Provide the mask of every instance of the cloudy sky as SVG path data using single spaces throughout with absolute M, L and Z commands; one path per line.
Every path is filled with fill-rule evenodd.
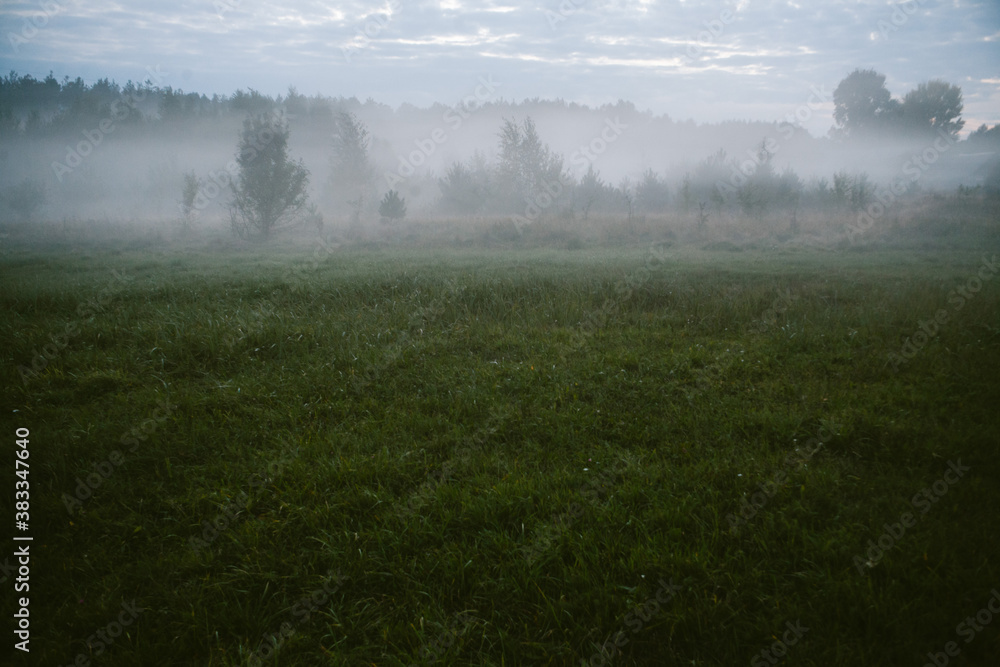
M 475 92 L 481 78 L 497 82 L 496 95 L 507 99 L 558 98 L 593 105 L 630 99 L 642 110 L 700 122 L 733 119 L 777 120 L 796 113 L 809 131 L 822 136 L 831 126 L 832 101 L 818 105 L 816 91 L 829 94 L 853 68 L 873 68 L 887 76 L 888 89 L 899 98 L 922 81 L 940 78 L 963 88 L 967 131 L 983 123 L 1000 123 L 1000 4 L 997 0 L 821 1 L 744 0 L 724 2 L 655 2 L 651 0 L 373 0 L 277 2 L 258 0 L 151 0 L 137 3 L 94 0 L 38 0 L 0 3 L 3 69 L 44 77 L 51 69 L 58 78 L 145 80 L 155 73 L 158 85 L 198 92 L 228 94 L 241 87 L 278 95 L 294 84 L 300 93 L 368 97 L 390 105 L 452 103 Z

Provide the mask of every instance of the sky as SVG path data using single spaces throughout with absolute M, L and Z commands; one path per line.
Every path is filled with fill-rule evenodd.
M 832 125 L 832 90 L 855 68 L 872 68 L 885 75 L 890 93 L 899 98 L 922 82 L 939 78 L 963 88 L 967 133 L 983 123 L 1000 123 L 1000 0 L 832 1 L 655 2 L 651 0 L 490 0 L 373 0 L 278 2 L 255 0 L 150 0 L 136 3 L 95 0 L 37 0 L 29 2 L 0 2 L 0 61 L 4 71 L 94 80 L 105 77 L 121 82 L 146 80 L 189 92 L 229 94 L 248 87 L 271 95 L 284 94 L 292 85 L 302 94 L 370 98 L 397 108 L 403 102 L 423 107 L 438 101 L 449 105 L 470 96 L 520 101 L 527 98 L 560 99 L 592 106 L 626 100 L 657 115 L 702 123 L 729 120 L 778 121 L 793 116 L 815 136 L 824 136 Z

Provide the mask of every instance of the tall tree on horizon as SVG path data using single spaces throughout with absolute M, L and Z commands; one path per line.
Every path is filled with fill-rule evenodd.
M 901 116 L 901 103 L 893 98 L 885 85 L 886 77 L 872 69 L 856 69 L 839 83 L 833 94 L 835 128 L 832 134 L 848 139 L 857 139 L 891 128 Z
M 956 139 L 959 132 L 965 126 L 965 121 L 960 118 L 964 107 L 961 88 L 941 80 L 932 80 L 921 84 L 905 95 L 902 104 L 903 121 L 907 130 L 914 133 L 929 134 L 941 131 Z

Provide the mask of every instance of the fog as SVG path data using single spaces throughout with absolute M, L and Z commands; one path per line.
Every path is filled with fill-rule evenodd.
M 824 207 L 849 219 L 871 202 L 955 192 L 960 187 L 987 194 L 1000 189 L 997 130 L 984 127 L 963 139 L 953 130 L 856 132 L 848 137 L 840 127 L 818 137 L 802 127 L 829 104 L 834 82 L 815 88 L 809 99 L 771 122 L 737 120 L 702 124 L 641 110 L 627 100 L 596 108 L 556 99 L 506 100 L 501 83 L 483 76 L 464 98 L 427 107 L 403 104 L 395 108 L 370 100 L 299 95 L 295 90 L 272 97 L 253 91 L 187 93 L 153 85 L 121 86 L 106 79 L 94 83 L 41 81 L 12 74 L 4 82 L 4 130 L 0 144 L 0 192 L 4 193 L 3 217 L 6 222 L 110 220 L 171 226 L 185 216 L 182 195 L 186 172 L 199 178 L 195 229 L 223 229 L 228 224 L 241 130 L 245 118 L 264 113 L 288 125 L 288 158 L 301 161 L 309 172 L 308 199 L 333 231 L 352 223 L 376 239 L 386 221 L 377 214 L 379 199 L 393 189 L 406 201 L 406 216 L 396 224 L 417 220 L 433 225 L 435 219 L 513 219 L 532 224 L 602 215 L 610 224 L 635 212 L 682 224 L 694 220 L 700 205 L 750 225 L 757 219 Z M 498 198 L 504 152 L 500 134 L 505 123 L 525 132 L 531 124 L 540 150 L 555 166 L 547 172 L 540 163 L 521 165 L 542 175 L 534 188 Z M 340 188 L 332 164 L 342 115 L 347 114 L 366 134 L 365 176 L 353 195 Z M 483 187 L 459 207 L 443 190 L 447 174 L 458 163 L 481 175 Z M 830 194 L 839 176 L 872 191 L 849 203 L 849 193 Z M 598 177 L 599 192 L 582 201 L 581 186 L 591 167 Z M 349 194 L 365 199 L 356 214 L 347 203 Z M 35 206 L 24 205 L 25 191 L 36 194 Z M 31 93 L 48 85 L 48 97 Z M 756 176 L 758 191 L 747 193 Z
M 173 0 L 169 2 L 10 0 L 0 3 L 0 331 L 7 441 L 6 513 L 17 542 L 0 560 L 0 579 L 19 593 L 5 608 L 19 648 L 41 665 L 205 664 L 255 667 L 333 665 L 683 665 L 906 664 L 925 654 L 933 664 L 996 664 L 1000 622 L 993 624 L 1000 534 L 983 530 L 996 516 L 1000 344 L 1000 0 L 915 0 L 655 2 L 651 0 Z

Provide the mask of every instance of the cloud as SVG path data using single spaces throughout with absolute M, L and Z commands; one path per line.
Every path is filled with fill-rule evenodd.
M 250 87 L 276 95 L 292 84 L 304 92 L 365 97 L 370 94 L 389 104 L 452 100 L 461 94 L 456 81 L 490 73 L 509 81 L 504 95 L 602 102 L 631 99 L 640 107 L 682 119 L 773 118 L 803 100 L 812 84 L 833 87 L 855 67 L 872 67 L 886 74 L 890 90 L 898 97 L 920 82 L 937 77 L 962 85 L 973 117 L 1000 119 L 993 95 L 1000 52 L 1000 3 L 937 0 L 820 4 L 779 0 L 745 0 L 710 3 L 662 3 L 649 0 L 373 0 L 277 2 L 246 0 L 125 2 L 52 0 L 58 6 L 15 52 L 8 36 L 30 32 L 42 5 L 38 2 L 9 2 L 0 7 L 0 27 L 9 68 L 42 76 L 52 69 L 59 75 L 140 79 L 144 68 L 159 64 L 167 72 L 188 72 L 186 79 L 167 82 L 210 94 Z M 819 113 L 808 129 L 822 135 L 830 125 L 830 119 Z

